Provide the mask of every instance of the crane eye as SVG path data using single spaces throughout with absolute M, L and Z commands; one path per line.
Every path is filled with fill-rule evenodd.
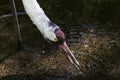
M 57 42 L 59 40 L 56 38 L 54 38 L 54 41 Z

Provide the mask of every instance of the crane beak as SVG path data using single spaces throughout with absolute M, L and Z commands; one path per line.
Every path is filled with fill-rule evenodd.
M 80 64 L 79 63 L 74 56 L 71 51 L 68 47 L 65 41 L 64 43 L 59 45 L 58 47 L 59 49 L 67 58 L 78 70 L 80 66 Z

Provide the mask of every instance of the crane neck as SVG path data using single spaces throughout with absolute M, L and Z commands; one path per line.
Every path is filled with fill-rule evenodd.
M 39 5 L 37 1 L 38 0 L 22 0 L 23 4 L 25 9 L 28 14 L 31 12 L 33 13 L 38 12 L 44 14 L 44 12 L 40 6 Z
M 43 10 L 39 5 L 37 1 L 38 0 L 22 0 L 25 10 L 26 11 L 28 15 L 31 19 L 33 22 L 37 27 L 40 31 L 41 32 L 43 32 L 46 28 L 48 26 L 48 22 L 50 22 L 49 18 L 46 16 Z

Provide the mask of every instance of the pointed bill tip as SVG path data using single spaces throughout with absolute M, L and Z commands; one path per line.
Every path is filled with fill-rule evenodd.
M 68 47 L 65 41 L 63 44 L 61 44 L 58 46 L 60 51 L 62 51 L 69 61 L 78 69 L 80 69 L 80 65 L 78 61 L 76 59 L 71 51 Z

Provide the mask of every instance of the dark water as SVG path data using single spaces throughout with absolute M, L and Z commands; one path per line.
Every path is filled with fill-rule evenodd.
M 70 47 L 73 47 L 73 49 L 77 47 L 81 47 L 80 50 L 82 49 L 83 50 L 81 45 L 84 45 L 86 48 L 88 45 L 92 45 L 93 46 L 95 40 L 92 39 L 98 39 L 98 44 L 102 37 L 106 40 L 102 40 L 105 45 L 108 40 L 109 42 L 109 38 L 107 37 L 110 37 L 111 41 L 115 41 L 116 41 L 117 45 L 120 45 L 119 41 L 120 39 L 120 1 L 118 0 L 72 0 L 38 0 L 38 1 L 48 17 L 55 23 L 60 26 L 60 27 L 65 33 L 67 42 Z M 43 38 L 40 33 L 37 29 L 32 23 L 32 22 L 26 14 L 22 15 L 18 15 L 20 27 L 23 40 L 24 47 L 25 47 L 30 50 L 37 50 L 46 51 L 47 53 L 54 49 L 50 47 L 47 43 Z M 1 40 L 0 45 L 1 50 L 0 51 L 1 54 L 5 53 L 4 49 L 6 49 L 6 46 L 12 47 L 18 42 L 14 43 L 15 40 L 16 42 L 15 28 L 13 24 L 14 22 L 12 17 L 3 17 L 5 18 L 0 18 L 0 28 L 1 26 L 0 32 Z M 0 5 L 0 15 L 10 14 L 12 13 L 11 10 L 10 5 L 8 0 L 1 0 Z M 24 12 L 23 6 L 21 2 L 21 0 L 16 0 L 16 5 L 18 13 L 19 12 Z M 65 78 L 60 77 L 54 78 L 54 75 L 53 78 L 49 77 L 45 78 L 45 80 L 69 80 L 66 76 Z M 107 45 L 108 45 L 105 49 L 109 52 L 109 49 L 106 49 L 107 48 L 111 47 L 112 44 L 112 49 L 116 50 L 117 47 L 111 42 L 109 47 L 108 43 Z M 103 47 L 105 46 L 101 46 L 99 52 L 105 51 L 104 49 L 104 47 L 101 51 L 101 47 Z M 14 42 L 10 42 L 6 40 L 7 38 L 11 40 Z M 3 43 L 7 43 L 11 46 L 7 45 L 3 45 Z M 9 53 L 12 50 L 8 49 L 7 49 Z M 75 77 L 76 80 L 79 80 L 79 78 L 77 77 Z M 31 77 L 29 76 L 25 76 L 25 78 L 27 77 Z M 1 58 L 4 59 L 4 56 Z M 88 64 L 87 62 L 86 60 L 86 64 Z M 84 75 L 88 75 L 87 73 Z M 96 79 L 92 79 L 90 80 L 94 80 Z M 74 77 L 73 78 L 72 80 L 74 80 Z M 102 80 L 106 79 L 104 78 L 105 79 L 100 79 Z M 99 35 L 100 39 L 98 37 Z M 11 45 L 12 43 L 14 44 L 12 45 Z M 8 78 L 10 78 L 9 75 Z M 19 76 L 16 77 L 19 78 Z

